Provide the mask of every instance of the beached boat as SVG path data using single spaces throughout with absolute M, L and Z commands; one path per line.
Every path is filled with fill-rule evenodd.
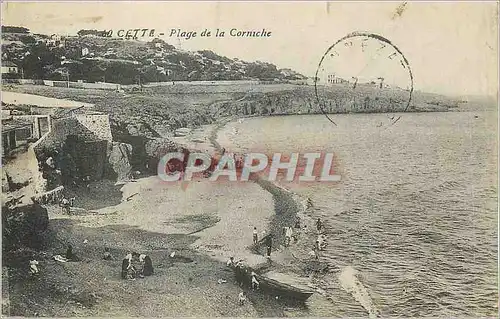
M 260 289 L 266 291 L 273 292 L 280 296 L 298 300 L 303 301 L 307 300 L 314 292 L 307 290 L 303 289 L 284 283 L 277 281 L 278 280 L 271 279 L 261 275 L 256 275 L 256 279 L 258 280 L 260 285 Z
M 259 283 L 259 290 L 266 293 L 270 293 L 277 296 L 303 302 L 307 300 L 314 292 L 312 291 L 297 287 L 269 278 L 264 275 L 255 274 L 256 279 Z M 232 267 L 236 277 L 237 281 L 242 282 L 250 287 L 251 285 L 251 278 L 252 270 L 247 267 L 240 268 L 236 267 Z

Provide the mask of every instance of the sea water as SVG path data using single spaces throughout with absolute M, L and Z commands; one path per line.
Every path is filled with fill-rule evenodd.
M 383 316 L 494 316 L 497 311 L 497 177 L 497 112 L 484 111 L 479 112 L 406 113 L 394 124 L 386 114 L 350 114 L 333 116 L 335 125 L 322 115 L 287 116 L 247 119 L 228 124 L 220 133 L 229 136 L 229 145 L 224 145 L 228 151 L 251 152 L 335 152 L 336 160 L 333 169 L 342 176 L 342 181 L 334 183 L 292 183 L 282 185 L 299 194 L 312 199 L 315 209 L 314 214 L 325 221 L 329 244 L 322 256 L 323 261 L 330 263 L 340 271 L 320 281 L 321 289 L 336 304 L 334 316 L 363 316 L 379 314 Z

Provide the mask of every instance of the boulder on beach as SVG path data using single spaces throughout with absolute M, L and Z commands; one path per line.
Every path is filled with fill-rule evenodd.
M 176 152 L 180 150 L 180 147 L 176 143 L 171 140 L 167 138 L 155 138 L 153 139 L 147 139 L 144 144 L 146 155 L 150 158 L 159 158 L 169 152 Z
M 11 207 L 8 205 L 2 205 L 2 245 L 4 249 L 9 249 L 21 246 L 35 247 L 42 242 L 41 237 L 47 228 L 49 221 L 47 209 L 38 204 L 29 204 L 27 205 L 23 205 Z
M 129 135 L 134 136 L 143 136 L 151 138 L 158 137 L 160 136 L 150 125 L 146 123 L 136 119 L 133 119 L 129 122 L 125 123 L 126 129 Z
M 110 146 L 109 154 L 108 159 L 109 167 L 111 171 L 111 174 L 116 175 L 116 180 L 119 181 L 126 180 L 130 176 L 132 169 L 130 162 L 130 158 L 132 154 L 132 146 L 129 144 L 116 142 L 112 142 Z

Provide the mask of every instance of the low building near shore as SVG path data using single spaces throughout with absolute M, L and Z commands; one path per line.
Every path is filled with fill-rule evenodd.
M 107 162 L 108 149 L 112 141 L 111 129 L 109 119 L 109 115 L 81 107 L 76 109 L 64 110 L 55 113 L 52 119 L 50 133 L 36 145 L 35 150 L 37 157 L 43 159 L 56 150 L 64 156 L 64 164 L 61 172 L 69 177 L 82 179 L 87 177 L 91 180 L 98 180 L 103 178 L 105 174 L 105 169 Z
M 2 126 L 1 130 L 2 134 L 2 158 L 9 156 L 12 152 L 21 147 L 28 145 L 28 141 L 32 138 L 33 134 L 33 124 L 31 121 L 23 119 L 15 119 L 12 117 L 6 119 L 2 119 Z

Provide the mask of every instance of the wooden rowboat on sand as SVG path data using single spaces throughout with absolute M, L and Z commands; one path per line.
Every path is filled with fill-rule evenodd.
M 268 293 L 284 298 L 291 299 L 297 301 L 304 302 L 315 292 L 308 290 L 293 286 L 289 284 L 278 281 L 259 274 L 255 274 L 256 279 L 259 283 L 259 290 Z M 240 267 L 234 266 L 230 268 L 232 268 L 235 273 L 236 278 L 238 282 L 242 282 L 250 287 L 251 287 L 251 278 L 252 270 L 247 267 Z

